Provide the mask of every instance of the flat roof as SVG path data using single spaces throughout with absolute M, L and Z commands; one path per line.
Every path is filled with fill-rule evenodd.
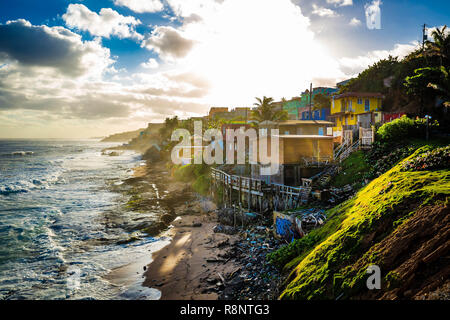
M 302 138 L 309 139 L 333 139 L 333 136 L 321 135 L 272 135 L 281 138 L 289 138 L 304 139 Z
M 336 99 L 348 97 L 359 97 L 363 98 L 365 97 L 384 98 L 384 95 L 380 93 L 364 92 L 348 92 L 333 96 L 334 99 Z
M 273 122 L 269 121 L 265 123 L 263 122 L 259 123 L 261 124 L 286 125 L 294 125 L 309 124 L 324 125 L 328 124 L 332 125 L 333 123 L 329 121 L 321 120 L 285 120 L 287 121 Z

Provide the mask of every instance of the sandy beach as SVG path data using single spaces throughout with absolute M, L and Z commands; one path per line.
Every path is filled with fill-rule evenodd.
M 116 284 L 133 281 L 140 278 L 143 283 L 140 289 L 145 293 L 147 287 L 161 292 L 160 299 L 166 300 L 209 299 L 218 299 L 219 293 L 224 288 L 224 279 L 230 276 L 240 268 L 237 262 L 232 259 L 233 245 L 239 240 L 239 235 L 228 235 L 221 233 L 214 233 L 213 229 L 217 224 L 215 212 L 216 207 L 211 201 L 199 197 L 190 190 L 189 186 L 172 178 L 163 163 L 159 162 L 154 164 L 141 166 L 134 169 L 133 178 L 127 183 L 134 184 L 138 181 L 147 181 L 152 185 L 156 185 L 167 197 L 160 199 L 160 205 L 170 206 L 171 216 L 160 217 L 169 225 L 157 236 L 172 239 L 164 242 L 147 260 L 134 263 L 114 270 L 106 278 Z M 144 201 L 140 209 L 150 208 L 153 203 L 148 203 Z
M 239 237 L 216 233 L 212 231 L 216 224 L 215 219 L 211 214 L 201 216 L 184 216 L 173 222 L 174 227 L 170 232 L 173 236 L 172 242 L 161 250 L 153 254 L 153 261 L 148 267 L 145 276 L 144 286 L 158 288 L 162 293 L 161 299 L 172 300 L 193 300 L 218 299 L 217 289 L 222 287 L 224 278 L 239 269 L 231 258 L 231 250 L 233 242 L 238 240 Z

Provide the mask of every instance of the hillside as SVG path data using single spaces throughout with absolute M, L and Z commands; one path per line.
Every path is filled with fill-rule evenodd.
M 269 259 L 279 266 L 284 266 L 285 271 L 290 272 L 281 295 L 282 299 L 419 299 L 437 295 L 441 298 L 448 294 L 450 269 L 448 258 L 450 246 L 450 146 L 431 152 L 431 145 L 420 148 L 361 189 L 353 198 L 327 211 L 328 220 L 324 226 L 313 231 L 307 236 L 273 253 Z M 382 279 L 381 290 L 367 290 L 366 283 L 368 266 L 373 264 L 380 266 Z
M 126 132 L 121 133 L 113 134 L 101 140 L 101 142 L 127 142 L 139 136 L 140 132 L 146 129 L 138 129 L 138 130 Z

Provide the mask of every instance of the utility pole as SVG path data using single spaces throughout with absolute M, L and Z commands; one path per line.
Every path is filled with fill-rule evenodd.
M 312 83 L 310 83 L 309 101 L 309 120 L 312 120 Z
M 427 56 L 426 58 L 425 51 L 425 42 L 427 39 L 426 28 L 426 24 L 423 24 L 422 33 L 422 54 L 425 58 L 425 60 L 427 63 Z M 423 93 L 422 91 L 420 94 L 420 115 L 422 115 L 424 111 Z
M 426 24 L 423 25 L 422 34 L 422 52 L 424 52 L 425 41 L 429 40 L 428 39 L 426 32 Z

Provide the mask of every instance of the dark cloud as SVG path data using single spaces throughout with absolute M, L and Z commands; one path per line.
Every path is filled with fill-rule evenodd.
M 187 39 L 182 36 L 179 31 L 169 26 L 159 26 L 154 30 L 149 38 L 143 41 L 142 46 L 150 50 L 153 50 L 159 54 L 163 58 L 182 58 L 186 56 L 192 48 L 194 44 L 194 40 Z
M 77 99 L 77 103 L 72 103 L 70 109 L 70 113 L 72 117 L 84 119 L 93 119 L 116 118 L 122 118 L 127 117 L 131 114 L 131 109 L 128 104 L 118 101 L 114 101 L 111 97 L 107 97 L 102 95 L 98 96 L 92 95 L 87 95 Z
M 184 18 L 183 21 L 186 24 L 199 22 L 203 20 L 202 17 L 194 13 L 189 16 Z
M 86 54 L 93 53 L 102 47 L 96 46 L 90 46 L 83 43 L 78 35 L 62 27 L 33 26 L 27 20 L 22 20 L 11 21 L 6 24 L 0 26 L 0 58 L 13 60 L 25 66 L 44 67 L 50 67 L 59 70 L 61 73 L 72 76 L 80 76 L 86 72 L 88 66 L 84 65 L 82 59 Z
M 166 89 L 156 88 L 146 88 L 148 89 L 141 90 L 138 92 L 145 94 L 153 95 L 158 96 L 181 97 L 188 98 L 198 98 L 203 97 L 207 94 L 208 90 L 207 89 L 199 88 L 192 89 L 188 90 L 181 90 L 177 88 Z

